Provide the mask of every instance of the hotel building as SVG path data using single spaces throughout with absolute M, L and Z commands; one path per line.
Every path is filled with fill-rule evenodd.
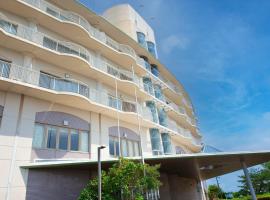
M 0 0 L 0 167 L 0 199 L 10 200 L 35 199 L 76 199 L 80 191 L 91 177 L 96 176 L 97 147 L 103 145 L 107 147 L 102 152 L 102 158 L 105 162 L 104 166 L 108 165 L 109 161 L 115 161 L 119 156 L 150 160 L 159 163 L 178 154 L 194 155 L 202 150 L 201 135 L 198 129 L 193 107 L 188 95 L 179 82 L 158 59 L 154 31 L 132 7 L 126 4 L 116 6 L 106 10 L 101 17 L 76 1 L 68 0 Z M 180 193 L 184 199 L 200 199 L 204 194 L 200 176 L 199 179 L 176 172 L 170 171 L 174 160 L 165 165 L 161 177 L 163 184 L 159 191 L 154 191 L 148 199 L 177 199 Z

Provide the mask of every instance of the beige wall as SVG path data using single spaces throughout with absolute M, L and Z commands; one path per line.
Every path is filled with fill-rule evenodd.
M 112 8 L 107 9 L 103 14 L 103 15 L 107 20 L 127 34 L 131 37 L 136 41 L 137 41 L 137 37 L 136 32 L 141 32 L 145 34 L 146 36 L 146 41 L 150 41 L 156 44 L 155 39 L 154 31 L 153 30 L 141 16 L 128 4 L 120 4 L 122 5 L 117 5 L 112 7 Z

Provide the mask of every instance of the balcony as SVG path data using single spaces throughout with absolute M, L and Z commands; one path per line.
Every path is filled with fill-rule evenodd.
M 80 108 L 82 107 L 86 109 L 88 107 L 92 110 L 97 112 L 101 112 L 101 107 L 98 105 L 102 105 L 108 108 L 109 107 L 115 110 L 118 110 L 124 113 L 139 113 L 139 116 L 143 119 L 143 123 L 147 125 L 146 127 L 151 127 L 155 124 L 158 128 L 160 125 L 156 123 L 149 124 L 146 120 L 153 121 L 153 116 L 150 109 L 143 106 L 137 106 L 136 102 L 130 101 L 124 98 L 117 98 L 102 90 L 91 89 L 88 85 L 79 81 L 70 79 L 65 79 L 41 72 L 29 68 L 18 66 L 18 65 L 2 61 L 0 61 L 0 76 L 2 81 L 8 79 L 16 82 L 9 82 L 14 85 L 13 86 L 9 85 L 5 82 L 1 83 L 0 86 L 6 89 L 13 88 L 16 93 L 20 91 L 23 93 L 29 91 L 24 87 L 29 87 L 33 88 L 26 94 L 39 98 L 43 98 L 49 100 L 53 99 L 57 102 L 62 103 L 73 106 L 77 106 L 73 103 L 76 102 L 81 105 Z M 56 96 L 49 95 L 45 96 L 47 92 L 51 91 L 62 92 L 56 94 L 64 94 L 69 96 L 64 96 L 60 98 Z M 136 118 L 137 115 L 134 115 L 133 118 L 128 115 L 124 114 L 121 118 L 122 120 L 126 120 L 132 123 Z M 76 96 L 72 94 L 76 94 L 83 98 L 89 100 L 85 103 L 81 103 Z M 115 112 L 109 112 L 105 109 L 103 113 L 115 117 Z M 39 88 L 44 88 L 43 92 L 36 90 Z M 172 130 L 165 128 L 166 132 L 172 132 Z M 90 102 L 97 103 L 90 106 L 88 106 Z M 77 99 L 69 98 L 69 97 L 70 95 Z M 179 135 L 183 137 L 180 133 L 174 133 Z M 125 118 L 130 118 L 128 120 Z M 177 131 L 175 129 L 173 132 Z
M 94 102 L 125 112 L 130 112 L 137 113 L 136 103 L 131 101 L 126 101 L 128 100 L 113 97 L 104 91 L 98 91 L 89 87 L 88 85 L 83 83 L 76 80 L 59 78 L 55 76 L 42 72 L 40 72 L 30 69 L 13 64 L 2 61 L 0 61 L 0 77 L 6 78 L 37 86 L 43 88 L 59 92 L 65 92 L 77 94 L 81 95 Z
M 105 34 L 105 33 L 98 30 L 88 23 L 88 21 L 81 16 L 73 12 L 63 10 L 53 5 L 46 1 L 42 0 L 22 0 L 26 3 L 47 14 L 51 15 L 51 16 L 56 18 L 61 21 L 74 23 L 80 26 L 88 32 L 90 36 L 94 37 L 94 38 L 103 43 L 104 43 L 112 48 L 117 51 L 128 54 L 134 58 L 136 57 L 135 51 L 130 47 L 127 45 L 121 44 L 117 42 Z

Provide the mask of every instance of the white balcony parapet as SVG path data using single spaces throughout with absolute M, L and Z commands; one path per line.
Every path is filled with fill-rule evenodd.
M 88 85 L 76 80 L 70 79 L 59 78 L 28 68 L 9 63 L 0 60 L 0 77 L 18 81 L 23 83 L 27 83 L 36 86 L 55 91 L 60 92 L 69 92 L 81 95 L 97 103 L 114 108 L 120 110 L 124 112 L 130 112 L 137 113 L 136 103 L 122 98 L 118 98 L 110 96 L 107 92 L 94 89 L 89 87 Z
M 59 8 L 44 0 L 21 0 L 40 10 L 50 15 L 55 17 L 59 20 L 63 21 L 72 22 L 81 26 L 93 37 L 99 41 L 106 44 L 115 50 L 121 52 L 125 53 L 133 57 L 140 66 L 146 67 L 143 59 L 137 56 L 133 48 L 127 45 L 123 44 L 121 44 L 111 38 L 105 33 L 100 31 L 92 26 L 86 19 L 79 15 L 73 12 L 63 10 Z M 172 83 L 160 75 L 157 77 L 161 83 L 165 85 L 176 93 L 180 95 L 182 95 L 181 91 Z
M 110 67 L 118 72 L 114 76 L 123 80 L 133 81 L 138 84 L 141 88 L 146 86 L 142 86 L 141 81 L 137 76 L 133 76 L 132 73 L 125 70 L 121 70 L 102 59 L 96 57 L 92 54 L 85 48 L 79 45 L 69 42 L 64 41 L 60 41 L 28 27 L 20 24 L 11 22 L 5 19 L 1 16 L 0 21 L 1 19 L 3 23 L 0 24 L 0 28 L 7 32 L 11 34 L 35 43 L 42 46 L 61 53 L 74 55 L 80 57 L 89 63 L 91 67 L 99 66 L 95 68 L 98 68 L 105 72 L 111 74 L 113 74 L 109 72 Z M 83 84 L 76 83 L 76 81 L 74 81 L 63 79 L 57 79 L 55 77 L 53 82 L 59 84 L 54 87 L 46 88 L 58 91 L 72 92 L 77 93 L 104 105 L 112 107 L 125 112 L 138 112 L 137 110 L 136 103 L 122 100 L 114 100 L 109 98 L 107 93 L 103 93 L 100 91 L 96 91 Z M 26 68 L 22 68 L 13 64 L 9 75 L 7 78 L 14 80 L 22 81 L 22 82 L 40 86 L 37 80 L 40 80 L 40 76 L 39 72 L 35 72 L 32 70 Z M 140 113 L 144 116 L 152 121 L 153 119 L 151 112 L 146 108 Z M 147 88 L 149 89 L 148 93 L 154 97 L 154 92 L 153 88 Z M 76 84 L 78 86 L 77 91 L 74 89 Z M 102 65 L 94 65 L 99 62 Z M 33 74 L 38 74 L 38 76 L 34 76 Z M 119 102 L 116 104 L 111 102 Z M 4 77 L 2 72 L 1 76 Z M 73 90 L 70 91 L 71 87 Z
M 117 42 L 108 36 L 104 33 L 95 28 L 91 25 L 88 22 L 88 21 L 81 16 L 75 13 L 68 11 L 63 10 L 55 6 L 44 0 L 21 0 L 40 10 L 62 21 L 72 22 L 81 26 L 93 37 L 101 42 L 106 44 L 116 50 L 127 54 L 135 58 L 136 56 L 135 52 L 132 48 L 127 45 L 121 44 Z

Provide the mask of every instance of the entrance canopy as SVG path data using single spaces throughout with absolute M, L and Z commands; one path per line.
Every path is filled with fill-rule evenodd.
M 247 167 L 250 167 L 256 165 L 261 164 L 265 162 L 270 161 L 270 151 L 263 151 L 259 152 L 235 152 L 227 153 L 223 152 L 217 153 L 209 153 L 187 154 L 164 156 L 155 156 L 145 157 L 145 162 L 151 165 L 157 164 L 161 164 L 160 171 L 169 174 L 177 174 L 181 177 L 191 178 L 195 178 L 198 180 L 206 180 L 218 176 L 242 169 L 241 161 L 246 163 Z M 22 165 L 21 168 L 29 169 L 56 168 L 89 168 L 89 170 L 97 170 L 97 160 L 38 160 L 38 161 Z M 102 168 L 105 169 L 109 168 L 113 163 L 117 162 L 117 159 L 110 159 L 102 162 Z M 131 159 L 137 160 L 142 159 L 138 157 Z

